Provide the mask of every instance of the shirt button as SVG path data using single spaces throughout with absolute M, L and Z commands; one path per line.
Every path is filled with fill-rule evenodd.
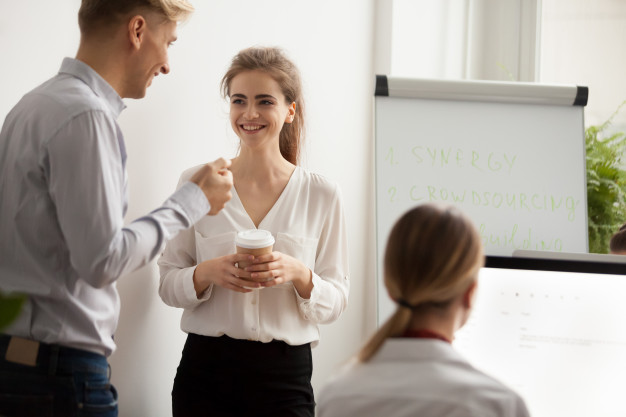
M 251 302 L 252 305 L 255 305 L 256 304 L 256 300 L 254 297 Z
M 252 331 L 256 331 L 256 327 L 252 327 L 251 329 Z

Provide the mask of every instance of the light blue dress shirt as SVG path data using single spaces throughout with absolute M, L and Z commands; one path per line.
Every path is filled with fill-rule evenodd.
M 55 343 L 110 355 L 116 347 L 112 337 L 117 325 L 120 301 L 115 282 L 119 277 L 144 265 L 161 253 L 167 240 L 201 219 L 211 209 L 202 189 L 189 181 L 152 213 L 124 226 L 123 220 L 127 205 L 125 154 L 124 141 L 116 120 L 125 105 L 114 89 L 89 66 L 78 60 L 65 58 L 58 74 L 23 97 L 7 116 L 0 134 L 0 291 L 25 293 L 30 296 L 21 316 L 5 333 L 49 343 Z

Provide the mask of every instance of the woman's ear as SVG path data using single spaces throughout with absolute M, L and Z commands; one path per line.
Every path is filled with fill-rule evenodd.
M 296 111 L 296 103 L 294 102 L 292 102 L 288 109 L 288 111 L 287 115 L 285 119 L 285 123 L 292 123 L 295 117 Z
M 462 299 L 463 305 L 468 310 L 473 308 L 477 286 L 477 279 L 474 279 L 473 281 L 466 290 L 464 294 Z

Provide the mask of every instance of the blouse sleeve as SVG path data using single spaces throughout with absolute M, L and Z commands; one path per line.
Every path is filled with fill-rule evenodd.
M 212 291 L 212 284 L 198 299 L 193 282 L 193 275 L 197 265 L 196 254 L 195 228 L 193 226 L 181 232 L 166 244 L 165 249 L 157 263 L 160 270 L 160 277 L 159 294 L 162 299 L 168 306 L 191 309 L 209 299 Z M 186 182 L 187 172 L 182 175 L 178 185 L 178 189 Z
M 349 273 L 347 236 L 341 194 L 339 188 L 335 187 L 333 202 L 328 208 L 318 243 L 314 270 L 312 276 L 314 288 L 309 299 L 304 299 L 295 291 L 300 312 L 306 320 L 322 324 L 333 322 L 340 316 L 347 306 L 350 283 L 349 278 Z

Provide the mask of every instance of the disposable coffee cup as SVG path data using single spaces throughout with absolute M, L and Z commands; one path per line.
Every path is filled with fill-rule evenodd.
M 235 240 L 236 248 L 238 254 L 250 254 L 256 256 L 267 254 L 272 252 L 275 239 L 269 231 L 257 229 L 250 229 L 238 233 Z M 252 263 L 248 261 L 239 261 L 238 266 L 243 269 Z

